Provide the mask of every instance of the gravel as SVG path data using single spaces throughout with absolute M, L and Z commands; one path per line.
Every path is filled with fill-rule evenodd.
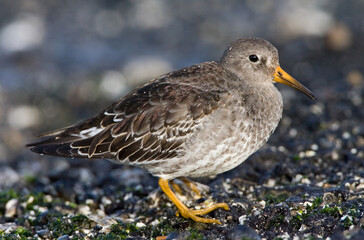
M 293 1 L 278 7 L 270 1 L 231 1 L 224 3 L 217 1 L 139 1 L 135 3 L 112 1 L 102 4 L 93 0 L 83 1 L 48 2 L 33 0 L 24 2 L 15 0 L 16 4 L 4 1 L 0 10 L 0 234 L 3 239 L 155 239 L 160 235 L 171 239 L 361 239 L 364 233 L 364 64 L 364 32 L 361 24 L 363 4 L 359 1 Z M 157 179 L 140 169 L 113 164 L 105 160 L 65 159 L 33 154 L 23 146 L 37 134 L 71 124 L 95 114 L 137 85 L 170 70 L 209 60 L 218 60 L 227 44 L 238 37 L 259 36 L 271 41 L 279 48 L 282 68 L 311 89 L 318 98 L 314 103 L 298 92 L 278 84 L 284 99 L 284 113 L 280 124 L 266 145 L 240 166 L 224 174 L 196 180 L 203 191 L 203 197 L 198 199 L 181 184 L 184 202 L 189 206 L 202 207 L 211 202 L 227 202 L 230 207 L 230 211 L 216 210 L 206 216 L 220 220 L 223 225 L 209 225 L 195 222 L 175 216 L 176 208 L 158 188 Z

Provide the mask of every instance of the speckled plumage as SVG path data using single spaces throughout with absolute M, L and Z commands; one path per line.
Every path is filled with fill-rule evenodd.
M 156 176 L 168 179 L 184 176 L 197 177 L 217 174 L 232 169 L 241 163 L 261 146 L 268 138 L 278 124 L 282 111 L 282 100 L 280 94 L 273 85 L 273 73 L 278 61 L 277 52 L 274 47 L 265 41 L 253 39 L 261 43 L 259 48 L 252 46 L 250 40 L 244 40 L 245 47 L 249 47 L 249 51 L 239 52 L 242 43 L 236 42 L 226 51 L 221 62 L 207 62 L 181 69 L 159 77 L 136 89 L 109 107 L 97 116 L 71 127 L 49 134 L 45 140 L 29 145 L 34 152 L 67 157 L 84 158 L 106 158 L 121 163 L 143 167 Z M 271 79 L 255 80 L 255 76 L 245 73 L 239 69 L 240 65 L 238 54 L 249 56 L 250 52 L 262 52 L 267 55 L 266 63 L 271 65 Z M 264 67 L 252 65 L 259 70 Z
M 203 210 L 188 209 L 175 195 L 168 185 L 168 180 L 181 177 L 198 177 L 217 174 L 230 170 L 243 162 L 266 142 L 276 127 L 282 115 L 282 97 L 273 84 L 275 80 L 300 90 L 313 99 L 314 95 L 306 88 L 282 70 L 279 65 L 277 50 L 268 42 L 261 39 L 249 38 L 237 40 L 230 45 L 219 62 L 206 62 L 178 70 L 161 76 L 139 87 L 107 108 L 95 117 L 68 128 L 61 129 L 42 135 L 46 139 L 28 145 L 32 151 L 43 154 L 77 158 L 105 158 L 121 163 L 142 167 L 159 178 L 159 185 L 176 206 L 183 217 L 206 223 L 221 223 L 217 220 L 199 217 L 217 208 L 228 209 L 228 205 L 224 203 L 215 204 Z

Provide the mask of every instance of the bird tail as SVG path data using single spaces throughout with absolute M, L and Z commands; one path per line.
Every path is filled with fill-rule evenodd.
M 68 129 L 66 128 L 45 133 L 36 137 L 43 138 L 39 140 L 28 144 L 25 146 L 31 149 L 30 150 L 36 153 L 41 154 L 57 156 L 68 157 L 78 157 L 76 158 L 88 157 L 79 154 L 77 149 L 73 149 L 71 146 L 73 142 L 80 140 L 80 138 L 73 136 L 62 136 L 62 134 Z

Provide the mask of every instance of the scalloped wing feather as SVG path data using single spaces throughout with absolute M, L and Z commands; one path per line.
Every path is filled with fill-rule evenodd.
M 186 139 L 195 132 L 205 116 L 210 114 L 221 105 L 228 96 L 228 92 L 215 85 L 221 80 L 210 74 L 212 68 L 219 71 L 223 71 L 217 63 L 209 62 L 176 71 L 158 78 L 136 89 L 95 117 L 68 128 L 54 131 L 55 135 L 48 134 L 46 139 L 38 142 L 27 145 L 35 152 L 45 154 L 68 157 L 89 158 L 107 158 L 136 165 L 145 163 L 154 160 L 161 160 L 171 158 L 184 153 L 180 150 Z M 207 82 L 201 85 L 201 79 Z

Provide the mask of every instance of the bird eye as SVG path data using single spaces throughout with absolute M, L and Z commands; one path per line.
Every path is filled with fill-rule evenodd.
M 254 54 L 249 56 L 249 60 L 252 62 L 257 62 L 259 59 L 257 55 Z

